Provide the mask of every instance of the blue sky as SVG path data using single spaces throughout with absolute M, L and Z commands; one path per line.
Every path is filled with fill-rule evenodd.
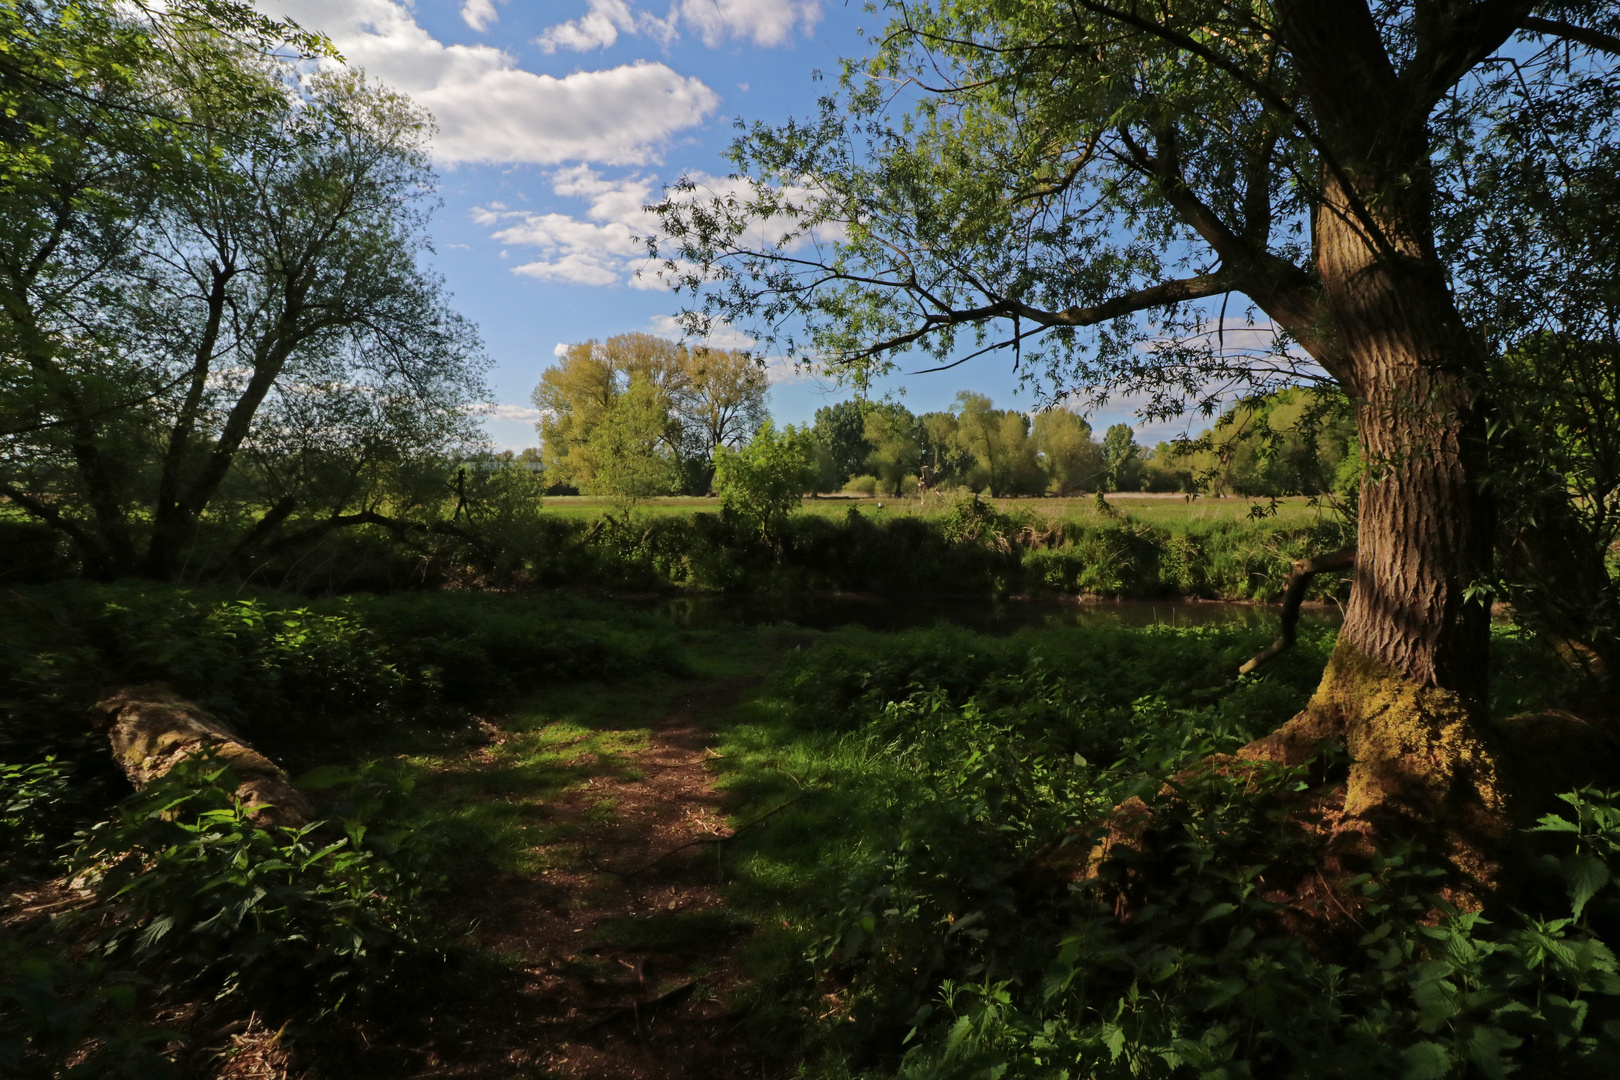
M 724 176 L 734 120 L 774 122 L 809 113 L 825 85 L 813 81 L 818 69 L 835 78 L 841 57 L 862 55 L 874 16 L 840 0 L 310 0 L 259 0 L 261 9 L 327 33 L 348 61 L 413 97 L 435 115 L 439 130 L 433 145 L 443 204 L 433 223 L 434 268 L 446 277 L 458 310 L 478 324 L 492 360 L 496 409 L 486 425 L 495 444 L 515 449 L 536 444 L 529 394 L 559 345 L 635 330 L 670 334 L 682 301 L 639 268 L 646 265 L 633 238 L 652 227 L 640 208 L 685 173 Z M 947 408 L 958 389 L 986 392 L 1002 406 L 1030 408 L 1032 399 L 1017 394 L 1009 357 L 992 353 L 948 372 L 887 380 L 879 392 L 900 393 L 913 411 Z M 816 408 L 850 393 L 773 365 L 771 408 L 779 422 L 808 422 Z M 1116 412 L 1093 417 L 1093 423 L 1127 418 Z M 747 345 L 743 336 L 717 345 Z

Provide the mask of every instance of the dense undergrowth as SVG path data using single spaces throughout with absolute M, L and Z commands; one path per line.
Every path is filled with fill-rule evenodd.
M 842 521 L 815 514 L 794 514 L 766 537 L 753 524 L 711 513 L 659 516 L 632 513 L 589 520 L 537 512 L 491 530 L 478 546 L 445 536 L 418 536 L 412 545 L 376 526 L 329 533 L 315 549 L 292 551 L 241 569 L 252 581 L 302 592 L 389 591 L 455 582 L 539 585 L 590 585 L 632 589 L 926 591 L 953 593 L 1080 593 L 1114 597 L 1190 596 L 1229 599 L 1276 599 L 1292 559 L 1353 545 L 1353 527 L 1329 515 L 1308 526 L 1281 526 L 1270 520 L 1232 520 L 1172 531 L 1123 515 L 1102 524 L 1047 520 L 1028 510 L 1005 512 L 972 496 L 936 513 L 905 517 L 851 507 Z M 30 557 L 14 563 L 15 574 L 37 578 L 72 570 L 51 562 L 41 527 L 12 524 L 0 538 Z M 1314 595 L 1329 595 L 1337 586 L 1323 582 Z
M 728 734 L 729 783 L 752 815 L 767 815 L 738 842 L 736 895 L 769 928 L 753 944 L 761 1038 L 799 1031 L 806 1075 L 956 1078 L 1610 1076 L 1620 1064 L 1620 980 L 1610 948 L 1620 917 L 1620 891 L 1610 882 L 1620 831 L 1612 794 L 1571 795 L 1563 815 L 1545 820 L 1547 885 L 1535 906 L 1462 914 L 1436 898 L 1437 873 L 1419 848 L 1391 849 L 1336 884 L 1344 899 L 1299 905 L 1299 887 L 1319 873 L 1321 852 L 1309 832 L 1308 771 L 1273 768 L 1236 777 L 1183 772 L 1208 754 L 1232 751 L 1299 707 L 1318 678 L 1332 635 L 1317 633 L 1263 677 L 1232 685 L 1232 668 L 1257 642 L 1254 634 L 1221 630 L 1089 628 L 992 639 L 960 631 L 838 635 L 790 663 L 755 713 Z M 1049 867 L 1073 863 L 1105 833 L 1104 815 L 1131 796 L 1153 808 L 1152 842 L 1143 853 L 1122 846 L 1094 878 L 1071 881 Z M 1528 677 L 1503 686 L 1505 710 L 1558 680 L 1531 649 L 1506 634 L 1499 644 Z
M 315 603 L 272 594 L 250 597 L 139 586 L 63 584 L 9 592 L 0 626 L 0 879 L 14 888 L 68 874 L 79 884 L 45 907 L 53 917 L 10 916 L 0 954 L 0 1074 L 17 1077 L 174 1075 L 190 1037 L 165 1025 L 194 1030 L 251 1014 L 308 1042 L 333 1042 L 340 1060 L 357 1024 L 418 1023 L 452 996 L 489 979 L 475 974 L 486 963 L 447 937 L 430 904 L 446 873 L 477 860 L 483 837 L 413 798 L 407 772 L 366 761 L 426 738 L 454 739 L 476 713 L 553 682 L 685 670 L 668 626 L 621 610 L 556 596 L 543 602 L 461 594 L 407 594 Z M 161 682 L 203 705 L 297 775 L 325 820 L 300 828 L 267 827 L 244 812 L 225 764 L 194 759 L 134 797 L 88 720 L 90 704 L 120 685 Z
M 1319 627 L 1257 677 L 1234 681 L 1235 667 L 1266 641 L 1267 629 L 1083 626 L 991 636 L 945 627 L 897 634 L 793 632 L 794 650 L 760 696 L 727 721 L 720 765 L 739 829 L 720 852 L 735 912 L 753 922 L 744 1031 L 812 1077 L 1389 1077 L 1610 1076 L 1620 1065 L 1620 975 L 1606 942 L 1620 936 L 1620 812 L 1604 792 L 1578 792 L 1544 825 L 1545 882 L 1500 910 L 1462 914 L 1438 901 L 1429 858 L 1417 847 L 1396 848 L 1334 877 L 1343 916 L 1298 898 L 1322 865 L 1303 800 L 1342 762 L 1229 776 L 1185 774 L 1188 765 L 1239 746 L 1297 710 L 1317 682 L 1333 633 Z M 60 584 L 8 592 L 0 633 L 0 877 L 46 906 L 49 916 L 10 913 L 0 944 L 0 1074 L 23 1077 L 176 1075 L 205 1070 L 206 1032 L 248 1014 L 279 1027 L 334 1075 L 407 1074 L 425 1028 L 455 1030 L 471 1003 L 503 986 L 500 962 L 464 946 L 434 905 L 448 878 L 502 863 L 494 824 L 412 788 L 413 772 L 378 759 L 463 746 L 477 716 L 559 683 L 626 684 L 646 674 L 686 675 L 693 641 L 657 619 L 579 599 L 427 592 L 315 602 L 279 595 Z M 84 718 L 89 705 L 115 686 L 158 680 L 200 701 L 295 773 L 325 820 L 309 829 L 264 828 L 242 812 L 229 771 L 205 759 L 133 798 Z M 1551 653 L 1507 627 L 1498 632 L 1494 715 L 1569 703 L 1577 685 Z M 1113 807 L 1134 796 L 1153 808 L 1152 844 L 1138 856 L 1125 847 L 1090 880 L 1065 877 Z M 521 768 L 498 783 L 535 783 Z

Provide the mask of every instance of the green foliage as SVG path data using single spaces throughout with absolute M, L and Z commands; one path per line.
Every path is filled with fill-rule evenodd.
M 1140 449 L 1134 441 L 1134 433 L 1128 424 L 1119 423 L 1111 426 L 1105 434 L 1102 444 L 1102 452 L 1107 474 L 1109 489 L 1116 491 L 1136 490 L 1140 476 Z
M 0 760 L 29 763 L 52 753 L 77 764 L 74 794 L 93 806 L 111 801 L 105 741 L 83 721 L 89 706 L 119 685 L 162 682 L 233 724 L 255 745 L 298 762 L 324 761 L 360 740 L 375 740 L 412 727 L 453 725 L 465 718 L 465 709 L 484 707 L 548 682 L 643 670 L 681 671 L 683 663 L 670 628 L 652 620 L 586 601 L 557 598 L 540 601 L 466 594 L 411 594 L 332 601 L 317 606 L 276 593 L 248 600 L 218 598 L 165 587 L 102 587 L 79 584 L 16 591 L 10 609 L 0 616 Z
M 1049 479 L 1050 489 L 1060 494 L 1067 494 L 1086 488 L 1095 490 L 1105 482 L 1106 462 L 1101 448 L 1092 437 L 1091 427 L 1084 419 L 1068 409 L 1053 407 L 1036 414 L 1033 424 L 1033 437 Z
M 748 444 L 734 451 L 722 446 L 716 450 L 714 485 L 720 496 L 724 512 L 747 524 L 766 537 L 778 537 L 789 515 L 798 509 L 802 495 L 813 487 L 817 478 L 815 451 L 811 432 L 790 426 L 779 432 L 768 419 Z
M 1089 594 L 1144 598 L 1171 595 L 1232 599 L 1277 598 L 1291 560 L 1353 544 L 1342 520 L 1327 517 L 1284 524 L 1274 521 L 1170 521 L 1158 526 L 1121 514 L 1097 523 L 1044 518 L 1032 509 L 1005 513 L 986 501 L 969 496 L 922 513 L 891 514 L 872 505 L 844 507 L 842 521 L 817 512 L 784 515 L 774 536 L 766 538 L 753 520 L 702 512 L 672 513 L 634 521 L 569 519 L 548 515 L 542 542 L 513 558 L 514 573 L 538 585 L 594 583 L 640 589 L 666 587 L 732 590 L 847 590 Z M 1335 594 L 1341 583 L 1320 578 L 1312 586 L 1313 599 Z
M 0 45 L 7 67 L 0 122 L 0 350 L 8 364 L 0 388 L 0 428 L 9 436 L 0 484 L 10 504 L 68 539 L 87 573 L 106 578 L 219 571 L 257 546 L 375 513 L 411 460 L 438 456 L 479 437 L 470 406 L 485 397 L 477 331 L 447 308 L 442 283 L 420 265 L 431 171 L 424 146 L 429 122 L 407 99 L 331 64 L 305 71 L 300 60 L 335 56 L 324 39 L 229 0 L 153 5 L 82 1 L 0 5 Z
M 965 391 L 957 394 L 955 411 L 957 424 L 954 436 L 955 446 L 974 461 L 964 478 L 969 487 L 975 490 L 987 490 L 991 495 L 1038 494 L 1046 488 L 1047 479 L 1036 457 L 1037 444 L 1029 437 L 1030 421 L 1023 413 L 1010 410 L 995 409 L 991 400 L 985 395 Z
M 131 1016 L 140 991 L 149 988 L 149 981 L 131 972 L 109 966 L 95 959 L 79 959 L 39 942 L 9 937 L 0 940 L 0 1071 L 19 1080 L 171 1080 L 181 1074 L 161 1052 L 168 1034 L 138 1025 Z
M 254 822 L 234 796 L 236 782 L 228 766 L 206 758 L 185 761 L 122 808 L 113 819 L 91 830 L 73 857 L 73 870 L 93 881 L 106 929 L 95 939 L 94 952 L 109 961 L 130 965 L 188 993 L 240 994 L 256 1006 L 288 1015 L 318 1015 L 402 986 L 429 924 L 420 897 L 426 882 L 364 847 L 365 826 L 355 821 L 339 834 L 318 823 L 298 828 L 264 827 Z
M 53 849 L 66 840 L 64 825 L 72 825 L 74 818 L 69 809 L 69 767 L 49 756 L 45 761 L 23 765 L 0 763 L 0 875 L 8 876 L 42 869 L 49 864 Z
M 612 679 L 645 672 L 686 673 L 687 665 L 672 629 L 666 623 L 613 606 L 558 596 L 535 599 L 494 597 L 487 594 L 409 593 L 352 600 L 355 617 L 374 631 L 404 668 L 424 671 L 424 679 L 452 705 L 473 708 L 504 702 L 519 694 L 551 683 L 593 679 Z M 418 700 L 425 710 L 431 703 Z
M 866 460 L 872 449 L 865 436 L 865 419 L 861 401 L 846 400 L 816 409 L 812 435 L 825 457 L 827 468 L 821 480 L 821 489 L 829 491 L 839 490 L 854 477 L 865 469 Z
M 1236 494 L 1247 496 L 1322 495 L 1341 490 L 1343 475 L 1359 476 L 1360 460 L 1350 461 L 1355 432 L 1350 402 L 1340 393 L 1322 389 L 1294 388 L 1249 396 L 1222 413 L 1213 425 L 1194 438 L 1159 444 L 1145 463 L 1144 485 L 1147 490 L 1197 492 L 1217 495 Z
M 917 418 L 901 405 L 891 402 L 867 402 L 864 413 L 864 437 L 870 448 L 864 467 L 877 478 L 880 492 L 898 497 L 902 493 L 907 476 L 915 474 L 922 461 L 925 432 Z
M 647 333 L 630 332 L 568 346 L 557 363 L 546 368 L 531 398 L 544 415 L 537 427 L 550 480 L 608 493 L 624 490 L 630 499 L 666 492 L 664 468 L 674 469 L 683 490 L 699 495 L 706 491 L 716 449 L 745 443 L 764 420 L 767 381 L 761 364 L 747 352 L 702 347 L 694 349 Z M 604 425 L 620 429 L 604 433 Z M 597 475 L 606 466 L 610 475 Z
M 642 499 L 677 491 L 680 477 L 679 463 L 664 445 L 669 424 L 664 391 L 648 380 L 636 380 L 604 410 L 585 443 L 584 453 L 591 466 L 585 489 L 591 493 L 608 495 L 625 508 Z
M 734 787 L 763 807 L 796 787 L 808 793 L 764 827 L 753 858 L 739 863 L 739 892 L 798 924 L 767 947 L 799 954 L 762 968 L 761 1007 L 780 1025 L 800 1002 L 814 1007 L 806 1048 L 829 1057 L 828 1074 L 922 1077 L 1166 1077 L 1607 1076 L 1620 1062 L 1620 976 L 1601 932 L 1620 911 L 1620 891 L 1609 879 L 1620 819 L 1611 797 L 1590 791 L 1568 797 L 1571 813 L 1544 819 L 1540 835 L 1571 838 L 1546 857 L 1555 902 L 1484 916 L 1456 911 L 1438 898 L 1421 850 L 1394 845 L 1357 872 L 1332 871 L 1345 916 L 1323 900 L 1309 789 L 1344 765 L 1329 759 L 1313 768 L 1186 772 L 1212 753 L 1230 753 L 1305 701 L 1332 639 L 1312 634 L 1264 678 L 1230 684 L 1231 661 L 1259 644 L 1262 632 L 1087 629 L 997 639 L 947 629 L 896 636 L 843 633 L 790 662 L 775 686 L 773 720 L 737 733 L 729 750 Z M 1105 833 L 1110 809 L 1135 796 L 1153 813 L 1143 848 L 1117 847 L 1096 878 L 1070 883 L 1039 870 L 1045 859 L 1082 856 Z M 1318 915 L 1292 904 L 1296 894 L 1319 899 Z
M 878 494 L 880 481 L 878 477 L 870 474 L 862 474 L 851 477 L 844 485 L 842 490 L 849 493 L 860 494 L 871 496 Z
M 444 741 L 432 728 L 466 720 L 465 708 L 486 706 L 551 682 L 685 669 L 672 628 L 653 619 L 581 600 L 517 598 L 463 593 L 362 598 L 313 606 L 297 598 L 262 596 L 246 601 L 163 588 L 73 585 L 14 590 L 0 620 L 2 760 L 27 761 L 54 749 L 64 760 L 0 767 L 0 877 L 63 874 L 65 840 L 85 829 L 70 867 L 97 889 L 97 906 L 87 913 L 22 922 L 0 947 L 0 1074 L 30 1078 L 174 1076 L 163 1049 L 175 1036 L 150 1028 L 153 1002 L 217 1001 L 216 1008 L 331 1033 L 358 1017 L 369 1023 L 431 1014 L 466 957 L 445 951 L 428 898 L 442 870 L 483 867 L 488 839 L 412 790 L 411 773 L 386 760 L 390 747 Z M 234 799 L 235 780 L 217 760 L 189 760 L 133 800 L 114 806 L 128 788 L 86 715 L 89 704 L 119 684 L 164 680 L 231 722 L 265 754 L 302 772 L 312 762 L 326 763 L 297 779 L 331 821 L 300 829 L 270 828 L 253 821 Z M 350 765 L 356 753 L 385 756 L 385 764 Z

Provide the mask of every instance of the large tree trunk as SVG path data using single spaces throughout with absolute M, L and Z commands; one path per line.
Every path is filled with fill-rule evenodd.
M 1357 565 L 1344 627 L 1323 681 L 1307 709 L 1282 729 L 1244 749 L 1243 756 L 1297 762 L 1314 755 L 1323 741 L 1345 745 L 1352 759 L 1340 831 L 1372 840 L 1417 835 L 1451 863 L 1471 893 L 1488 887 L 1495 876 L 1508 813 L 1499 762 L 1484 722 L 1488 685 L 1489 606 L 1469 591 L 1490 574 L 1493 510 L 1484 490 L 1484 433 L 1478 401 L 1484 358 L 1456 311 L 1429 241 L 1423 210 L 1386 197 L 1392 186 L 1370 181 L 1347 187 L 1346 178 L 1328 172 L 1315 235 L 1318 268 L 1340 348 L 1351 364 L 1358 430 L 1367 471 L 1362 484 Z

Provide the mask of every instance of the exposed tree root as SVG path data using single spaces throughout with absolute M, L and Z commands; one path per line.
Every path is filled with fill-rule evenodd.
M 1260 895 L 1278 906 L 1278 925 L 1322 948 L 1332 948 L 1364 931 L 1357 919 L 1365 898 L 1349 883 L 1392 844 L 1415 840 L 1447 875 L 1435 889 L 1448 904 L 1474 910 L 1490 902 L 1517 903 L 1533 876 L 1529 871 L 1549 840 L 1526 829 L 1560 805 L 1557 795 L 1589 785 L 1612 786 L 1620 779 L 1620 732 L 1566 712 L 1543 712 L 1487 725 L 1456 694 L 1418 685 L 1371 661 L 1342 639 L 1309 706 L 1282 727 L 1231 755 L 1214 755 L 1176 778 L 1150 799 L 1127 799 L 1103 820 L 1075 830 L 1030 862 L 1026 883 L 1038 892 L 1056 886 L 1112 890 L 1116 915 L 1125 923 L 1175 871 L 1173 823 L 1197 810 L 1187 805 L 1188 792 L 1215 777 L 1260 791 L 1268 768 L 1312 765 L 1304 790 L 1265 787 L 1266 812 L 1316 855 L 1313 866 L 1267 868 Z
M 1500 739 L 1476 718 L 1475 711 L 1455 693 L 1416 683 L 1367 658 L 1343 638 L 1334 651 L 1319 688 L 1304 711 L 1276 731 L 1240 749 L 1239 759 L 1298 765 L 1316 756 L 1325 745 L 1343 746 L 1352 760 L 1344 789 L 1344 807 L 1331 839 L 1367 849 L 1389 840 L 1415 837 L 1453 870 L 1455 902 L 1475 907 L 1496 889 L 1501 879 L 1503 854 L 1511 832 L 1510 797 L 1502 772 Z

